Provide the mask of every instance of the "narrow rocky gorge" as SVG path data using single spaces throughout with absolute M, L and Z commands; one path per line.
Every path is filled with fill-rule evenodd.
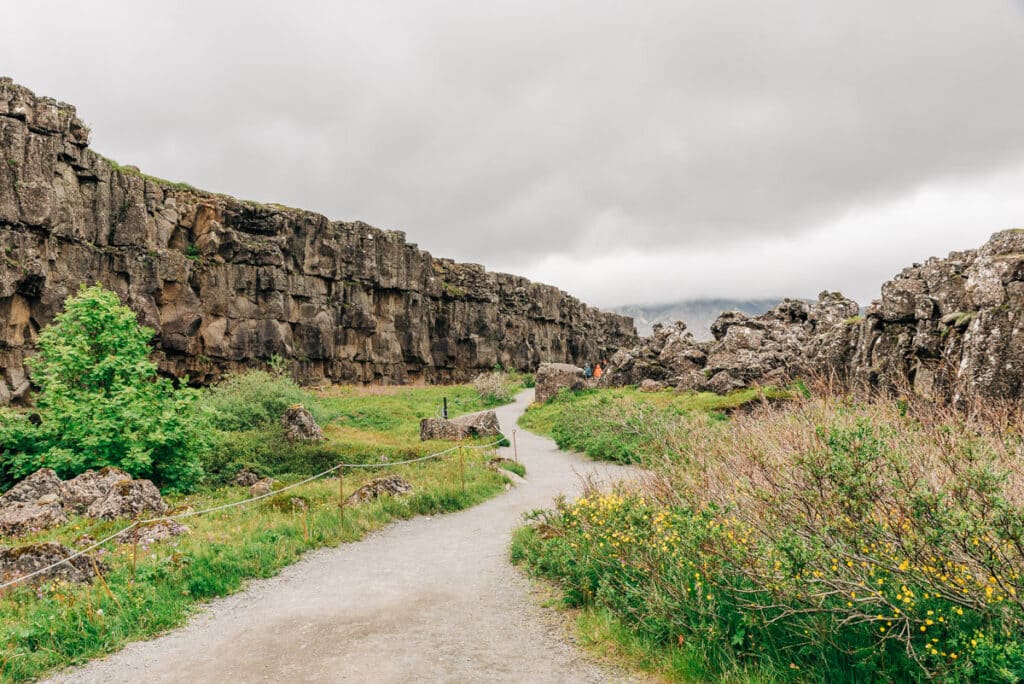
M 361 222 L 336 222 L 314 212 L 239 200 L 154 178 L 107 160 L 89 148 L 89 130 L 72 108 L 0 77 L 0 404 L 21 398 L 30 388 L 24 361 L 40 328 L 50 322 L 81 283 L 100 283 L 116 292 L 155 333 L 161 371 L 199 383 L 212 382 L 228 372 L 263 366 L 278 356 L 302 383 L 336 382 L 387 383 L 463 381 L 496 364 L 531 371 L 541 362 L 583 362 L 637 341 L 631 319 L 595 310 L 558 289 L 512 275 L 488 272 L 481 266 L 436 258 L 407 241 L 403 232 L 380 230 Z

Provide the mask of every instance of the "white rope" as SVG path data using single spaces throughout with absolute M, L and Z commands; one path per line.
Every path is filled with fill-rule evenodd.
M 162 516 L 134 522 L 109 536 L 55 563 L 9 581 L 0 585 L 0 591 L 28 579 L 45 573 L 54 568 L 64 564 L 93 550 L 143 523 L 147 524 L 164 520 L 176 520 L 232 508 L 277 495 L 323 477 L 342 468 L 375 468 L 392 467 L 420 462 L 439 457 L 462 448 L 475 449 L 486 449 L 500 444 L 501 440 L 484 445 L 462 445 L 414 459 L 396 462 L 386 462 L 359 464 L 340 463 L 318 474 L 268 493 L 234 502 L 195 511 L 188 511 L 174 515 Z

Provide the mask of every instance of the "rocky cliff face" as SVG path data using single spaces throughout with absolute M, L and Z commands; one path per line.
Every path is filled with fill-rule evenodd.
M 35 336 L 80 284 L 98 282 L 116 291 L 157 334 L 157 353 L 162 371 L 206 383 L 227 372 L 265 365 L 274 354 L 291 361 L 296 378 L 304 382 L 438 382 L 463 380 L 497 364 L 532 370 L 542 361 L 577 362 L 600 357 L 637 340 L 630 319 L 594 310 L 553 287 L 432 256 L 409 243 L 402 232 L 379 230 L 361 222 L 333 222 L 316 213 L 243 201 L 156 179 L 106 160 L 88 148 L 89 133 L 71 106 L 38 96 L 6 79 L 0 83 L 0 404 L 18 398 L 29 389 L 23 359 L 31 353 Z
M 1014 399 L 1024 398 L 1024 230 L 1008 230 L 997 233 L 979 249 L 952 253 L 945 259 L 934 258 L 906 269 L 882 287 L 881 298 L 868 308 L 865 319 L 851 329 L 850 354 L 845 366 L 853 381 L 890 390 L 911 389 L 920 394 L 947 398 L 957 403 L 979 398 Z
M 797 377 L 818 376 L 850 387 L 873 389 L 895 394 L 911 392 L 958 404 L 984 399 L 1019 400 L 1024 397 L 1024 230 L 1008 230 L 996 234 L 980 249 L 958 252 L 911 266 L 882 286 L 881 295 L 861 318 L 856 304 L 836 293 L 822 293 L 817 303 L 787 300 L 765 315 L 750 317 L 738 312 L 725 312 L 713 324 L 714 342 L 697 343 L 682 324 L 660 328 L 637 345 L 613 355 L 610 371 L 602 379 L 603 384 L 632 384 L 648 378 L 681 388 L 722 392 L 754 384 L 779 384 Z

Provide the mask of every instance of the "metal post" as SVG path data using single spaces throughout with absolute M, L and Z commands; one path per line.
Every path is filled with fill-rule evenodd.
M 514 453 L 514 460 L 518 463 L 518 455 L 516 438 L 516 434 L 517 430 L 514 429 L 512 433 L 512 438 Z
M 448 420 L 448 408 L 447 397 L 443 397 L 443 404 L 442 415 L 443 419 Z

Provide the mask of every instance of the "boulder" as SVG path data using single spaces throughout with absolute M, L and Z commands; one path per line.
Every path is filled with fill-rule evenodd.
M 490 410 L 457 417 L 453 419 L 431 418 L 421 420 L 420 427 L 420 440 L 430 440 L 434 439 L 455 441 L 477 436 L 500 436 L 500 426 L 495 412 Z
M 89 507 L 86 513 L 89 517 L 109 520 L 121 517 L 137 517 L 145 513 L 150 513 L 161 515 L 166 512 L 167 506 L 161 497 L 159 490 L 149 480 L 142 479 L 138 480 L 123 480 L 116 483 L 110 488 L 105 497 L 97 500 Z
M 269 478 L 263 478 L 253 483 L 249 488 L 249 493 L 251 497 L 255 497 L 267 495 L 273 491 L 276 480 Z
M 400 476 L 394 475 L 373 479 L 358 489 L 346 498 L 346 504 L 356 504 L 371 501 L 383 495 L 397 496 L 411 493 L 413 489 L 410 483 Z
M 136 526 L 124 531 L 115 537 L 115 541 L 122 544 L 130 544 L 139 543 L 146 544 L 190 533 L 190 528 L 174 520 L 161 519 L 144 522 Z
M 45 503 L 14 501 L 0 507 L 0 536 L 7 536 L 11 537 L 24 535 L 33 532 L 45 530 L 66 523 L 68 519 L 59 501 L 50 498 L 54 495 L 47 495 L 40 500 L 46 499 Z
M 238 472 L 233 480 L 234 486 L 250 487 L 260 480 L 260 476 L 252 470 L 248 468 L 243 468 Z
M 73 550 L 59 543 L 51 541 L 24 545 L 17 547 L 0 547 L 0 583 L 16 579 L 68 558 L 74 554 Z M 82 555 L 63 562 L 46 572 L 26 581 L 35 584 L 54 579 L 77 583 L 90 583 L 94 576 L 93 562 L 88 555 Z M 106 565 L 96 562 L 101 571 L 106 571 Z
M 666 385 L 662 382 L 649 379 L 645 379 L 638 385 L 638 390 L 641 392 L 658 392 L 665 389 Z
M 113 487 L 120 482 L 132 480 L 131 475 L 125 471 L 115 467 L 104 467 L 98 471 L 88 470 L 72 479 L 62 483 L 60 487 L 60 495 L 65 509 L 72 513 L 82 514 L 89 510 L 91 506 L 98 501 L 106 498 Z
M 12 502 L 35 503 L 43 497 L 49 495 L 59 495 L 61 488 L 61 480 L 51 468 L 43 468 L 33 473 L 18 483 L 0 497 L 0 508 Z
M 571 364 L 561 363 L 542 363 L 535 374 L 535 402 L 544 403 L 556 395 L 561 389 L 566 388 L 573 390 L 579 390 L 585 388 L 585 381 L 583 369 Z
M 291 442 L 302 442 L 321 441 L 325 439 L 324 433 L 310 412 L 301 403 L 287 408 L 281 419 L 287 440 Z

